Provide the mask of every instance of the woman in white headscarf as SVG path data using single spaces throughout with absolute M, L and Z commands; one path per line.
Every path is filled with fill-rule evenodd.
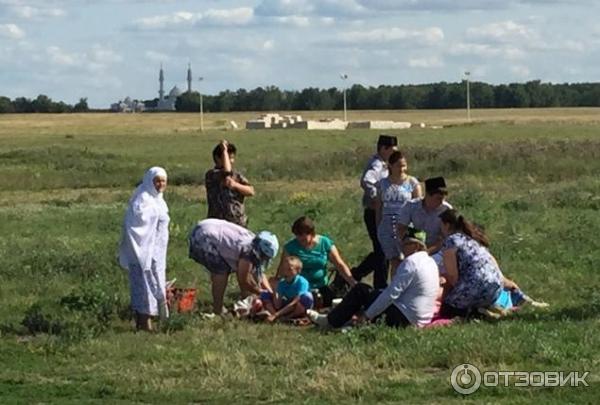
M 166 304 L 166 256 L 169 236 L 168 229 L 169 222 L 168 207 L 163 198 L 163 193 L 167 185 L 167 173 L 162 167 L 152 167 L 145 173 L 142 184 L 138 186 L 130 200 L 125 217 L 119 256 L 120 265 L 129 272 L 131 304 L 135 314 L 137 330 L 152 330 L 152 316 L 168 317 L 168 310 Z

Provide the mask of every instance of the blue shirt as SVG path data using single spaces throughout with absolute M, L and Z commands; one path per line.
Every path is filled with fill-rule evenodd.
M 298 274 L 294 278 L 292 282 L 288 282 L 285 278 L 280 279 L 277 286 L 277 292 L 282 299 L 286 301 L 290 301 L 296 297 L 309 292 L 310 291 L 308 282 L 305 278 Z

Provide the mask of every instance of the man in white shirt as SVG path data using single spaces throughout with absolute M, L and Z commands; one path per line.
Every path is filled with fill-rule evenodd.
M 435 301 L 439 291 L 439 278 L 437 265 L 433 259 L 427 254 L 425 242 L 426 236 L 424 232 L 409 227 L 403 240 L 402 250 L 405 258 L 397 268 L 389 286 L 382 291 L 376 290 L 363 283 L 358 284 L 350 290 L 341 303 L 337 306 L 327 315 L 322 315 L 312 310 L 307 312 L 311 320 L 319 326 L 339 328 L 348 323 L 354 315 L 365 309 L 364 314 L 359 316 L 359 322 L 366 321 L 375 321 L 382 317 L 386 325 L 394 327 L 417 326 L 423 326 L 431 322 L 435 308 Z

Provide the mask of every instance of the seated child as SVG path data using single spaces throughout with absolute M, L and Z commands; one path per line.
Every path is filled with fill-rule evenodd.
M 289 319 L 303 317 L 306 315 L 306 310 L 312 308 L 314 303 L 313 297 L 309 288 L 309 282 L 299 274 L 302 269 L 302 263 L 298 257 L 290 256 L 283 262 L 283 266 L 280 271 L 282 278 L 278 281 L 275 294 L 268 292 L 261 293 L 261 298 L 264 308 L 269 314 L 266 320 L 269 322 L 273 322 L 279 319 Z

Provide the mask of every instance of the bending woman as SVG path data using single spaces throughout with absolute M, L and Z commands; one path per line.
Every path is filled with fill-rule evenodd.
M 442 232 L 445 238 L 441 249 L 445 270 L 446 285 L 449 289 L 442 302 L 441 315 L 445 317 L 466 316 L 472 311 L 484 307 L 488 307 L 495 303 L 504 288 L 504 277 L 495 259 L 488 250 L 489 240 L 483 232 L 467 220 L 454 209 L 448 209 L 439 216 L 441 220 Z
M 334 297 L 334 293 L 328 286 L 329 282 L 327 268 L 328 261 L 332 262 L 343 279 L 347 283 L 352 287 L 358 282 L 353 278 L 348 266 L 344 261 L 334 243 L 329 237 L 322 235 L 316 234 L 315 228 L 314 224 L 310 218 L 304 216 L 297 219 L 292 226 L 292 233 L 296 236 L 284 245 L 284 249 L 279 267 L 277 271 L 276 278 L 282 277 L 282 267 L 288 256 L 296 256 L 302 261 L 302 268 L 301 275 L 307 279 L 310 285 L 310 290 L 318 290 L 323 299 L 323 304 L 328 307 Z
M 212 287 L 213 307 L 213 312 L 219 315 L 223 313 L 223 301 L 228 279 L 230 273 L 236 273 L 237 279 L 242 295 L 253 294 L 257 295 L 265 290 L 273 293 L 264 273 L 272 258 L 277 255 L 279 244 L 276 236 L 270 232 L 263 231 L 256 235 L 242 226 L 220 219 L 206 219 L 197 223 L 189 237 L 189 257 L 206 268 L 210 274 Z
M 163 193 L 167 185 L 167 173 L 163 168 L 153 167 L 145 173 L 142 184 L 138 186 L 130 200 L 124 221 L 120 248 L 119 261 L 121 266 L 129 271 L 131 303 L 132 308 L 135 313 L 136 326 L 138 330 L 152 330 L 152 317 L 160 314 L 164 317 L 168 317 L 168 311 L 166 303 L 166 259 L 169 234 L 168 227 L 170 219 L 167 205 L 163 198 Z

